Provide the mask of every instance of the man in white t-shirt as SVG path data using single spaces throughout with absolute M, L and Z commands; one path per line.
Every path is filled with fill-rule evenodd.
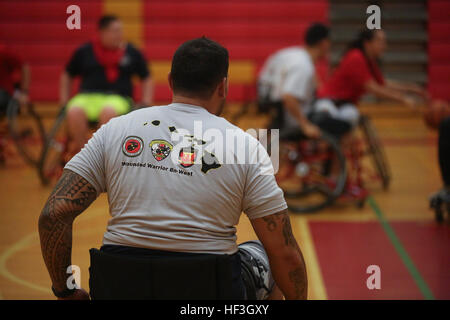
M 55 188 L 41 214 L 39 223 L 42 251 L 52 282 L 55 295 L 61 298 L 88 298 L 86 291 L 66 288 L 67 266 L 71 265 L 71 234 L 73 220 L 89 206 L 101 192 L 107 192 L 111 217 L 104 235 L 101 251 L 110 254 L 140 258 L 149 256 L 187 258 L 192 257 L 229 256 L 232 267 L 231 298 L 281 298 L 281 291 L 287 299 L 305 299 L 307 290 L 306 271 L 302 255 L 292 232 L 283 193 L 276 183 L 271 162 L 264 147 L 250 135 L 218 116 L 224 104 L 228 89 L 228 51 L 217 43 L 206 38 L 198 38 L 182 44 L 174 54 L 169 82 L 174 94 L 171 105 L 145 108 L 114 119 L 101 127 L 84 147 L 66 166 L 62 177 Z M 236 228 L 242 211 L 246 213 L 260 241 L 252 241 L 236 246 Z
M 298 46 L 281 49 L 269 57 L 262 69 L 259 78 L 259 98 L 261 102 L 277 106 L 282 109 L 278 110 L 279 114 L 277 125 L 282 129 L 300 128 L 305 135 L 309 137 L 317 137 L 320 133 L 319 128 L 308 120 L 307 115 L 310 110 L 315 94 L 317 83 L 315 63 L 327 55 L 330 47 L 329 30 L 325 25 L 319 23 L 315 23 L 308 28 L 305 35 L 305 44 L 302 48 Z

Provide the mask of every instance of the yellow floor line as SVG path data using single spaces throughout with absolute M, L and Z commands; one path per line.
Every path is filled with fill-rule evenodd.
M 12 274 L 7 268 L 6 263 L 9 258 L 17 252 L 27 247 L 34 242 L 38 241 L 38 234 L 39 233 L 35 232 L 25 237 L 11 246 L 2 253 L 0 257 L 0 274 L 9 280 L 22 285 L 29 288 L 35 289 L 35 290 L 51 294 L 51 290 L 47 287 L 41 286 L 28 281 L 22 279 Z
M 23 279 L 11 273 L 8 269 L 6 265 L 7 261 L 15 254 L 20 251 L 25 249 L 29 246 L 39 241 L 39 237 L 37 232 L 33 232 L 19 241 L 12 245 L 0 255 L 0 275 L 11 281 L 29 288 L 34 289 L 38 291 L 50 294 L 52 293 L 48 287 L 44 287 Z M 86 229 L 84 230 L 77 231 L 78 235 L 81 234 L 90 234 L 96 232 L 91 229 Z M 90 218 L 95 217 L 95 214 L 90 216 L 86 217 L 86 221 Z M 0 292 L 0 300 L 3 298 Z
M 309 286 L 309 291 L 308 298 L 316 300 L 326 300 L 327 296 L 326 289 L 323 280 L 319 262 L 317 257 L 313 240 L 307 223 L 307 219 L 303 217 L 296 217 L 295 222 L 298 227 L 299 231 L 300 238 L 299 240 L 302 252 L 306 261 L 307 267 Z

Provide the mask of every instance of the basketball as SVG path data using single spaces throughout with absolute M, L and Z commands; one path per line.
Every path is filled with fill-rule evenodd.
M 450 106 L 448 102 L 441 100 L 433 100 L 430 105 L 427 106 L 424 113 L 424 120 L 427 126 L 433 129 L 437 129 L 438 128 L 441 121 L 445 118 L 449 116 L 450 116 Z

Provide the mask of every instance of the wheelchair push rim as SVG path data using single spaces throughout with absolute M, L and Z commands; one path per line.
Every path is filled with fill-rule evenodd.
M 8 132 L 20 156 L 24 159 L 26 163 L 37 168 L 46 138 L 45 131 L 41 118 L 35 111 L 32 103 L 28 103 L 26 106 L 22 107 L 17 99 L 11 98 L 8 104 L 7 111 Z
M 64 131 L 64 122 L 66 114 L 66 109 L 64 106 L 60 111 L 56 120 L 48 134 L 38 166 L 38 173 L 42 184 L 47 185 L 58 180 L 61 175 L 66 162 L 67 146 L 67 138 Z
M 284 192 L 287 202 L 290 211 L 297 213 L 311 213 L 316 212 L 330 205 L 343 193 L 346 182 L 347 174 L 346 162 L 343 154 L 334 138 L 326 134 L 322 134 L 322 138 L 315 140 L 307 140 L 293 143 L 284 141 L 280 142 L 280 169 L 276 175 L 277 181 Z
M 360 120 L 360 126 L 365 137 L 367 144 L 367 152 L 371 158 L 373 166 L 379 179 L 380 179 L 384 190 L 388 189 L 390 185 L 392 175 L 384 149 L 381 143 L 370 119 L 366 116 L 362 116 Z

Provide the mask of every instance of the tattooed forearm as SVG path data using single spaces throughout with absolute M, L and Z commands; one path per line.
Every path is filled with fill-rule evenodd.
M 293 234 L 289 216 L 287 215 L 289 214 L 284 214 L 282 220 L 283 229 L 283 233 L 285 244 L 286 246 L 290 246 L 296 248 L 298 248 L 298 246 Z
M 263 217 L 263 220 L 266 222 L 267 228 L 270 231 L 275 231 L 279 223 L 282 219 L 284 215 L 287 215 L 287 211 L 285 210 L 265 217 Z
M 263 219 L 267 225 L 267 229 L 270 231 L 274 231 L 276 229 L 277 225 L 275 215 L 269 215 L 271 216 L 263 217 Z
M 289 216 L 286 210 L 278 213 L 264 217 L 263 220 L 266 222 L 268 231 L 275 231 L 279 224 L 282 226 L 282 231 L 284 242 L 286 246 L 291 246 L 295 248 L 299 248 L 292 232 L 292 230 Z
M 53 286 L 56 290 L 61 291 L 66 288 L 66 280 L 68 276 L 66 272 L 67 267 L 71 265 L 72 233 L 72 224 L 75 218 L 87 208 L 96 198 L 97 194 L 95 188 L 86 180 L 79 175 L 69 170 L 64 170 L 63 174 L 47 201 L 43 209 L 39 218 L 39 230 L 41 246 L 43 257 L 51 278 Z
M 294 287 L 295 295 L 294 299 L 306 299 L 307 297 L 307 283 L 306 272 L 304 268 L 299 267 L 289 272 L 289 279 Z
M 271 265 L 273 275 L 277 284 L 283 293 L 286 299 L 307 299 L 307 282 L 306 265 L 301 251 L 293 234 L 289 216 L 287 210 L 285 210 L 262 218 L 263 223 L 259 222 L 257 229 L 261 228 L 263 230 L 260 233 L 263 237 L 269 239 L 262 243 L 267 244 L 267 251 Z

